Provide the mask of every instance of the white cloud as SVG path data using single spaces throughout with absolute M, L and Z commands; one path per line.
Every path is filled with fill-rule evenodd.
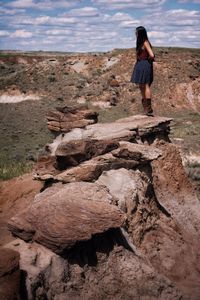
M 47 15 L 40 16 L 35 18 L 30 16 L 25 15 L 23 16 L 16 16 L 11 19 L 10 20 L 10 24 L 15 25 L 33 25 L 37 26 L 42 25 L 50 25 L 55 27 L 56 26 L 62 25 L 73 24 L 77 22 L 78 21 L 74 18 L 68 17 L 51 17 Z
M 78 0 L 60 0 L 56 1 L 50 0 L 37 0 L 39 1 L 33 0 L 15 0 L 17 1 L 13 1 L 6 4 L 7 6 L 17 8 L 32 8 L 41 10 L 52 9 L 61 7 L 66 8 L 72 7 L 77 4 Z
M 200 26 L 200 12 L 195 10 L 191 11 L 183 9 L 175 9 L 177 10 L 173 10 L 163 11 L 159 13 L 156 13 L 149 15 L 149 18 L 142 18 L 141 21 L 152 30 L 154 30 L 154 28 L 160 28 L 160 30 L 164 30 L 164 29 L 169 31 L 170 28 L 174 30 L 175 32 L 177 29 L 177 27 L 183 27 L 187 26 L 191 27 L 196 26 Z
M 129 14 L 125 13 L 118 12 L 113 15 L 112 16 L 108 15 L 107 14 L 108 18 L 109 18 L 113 21 L 125 21 L 132 20 L 132 18 Z
M 9 36 L 10 33 L 9 32 L 4 30 L 0 30 L 0 36 L 3 36 L 1 37 L 5 36 Z
M 72 31 L 71 30 L 63 29 L 53 29 L 51 30 L 47 30 L 45 33 L 48 35 L 67 35 L 72 34 Z
M 9 36 L 13 37 L 11 38 L 28 38 L 32 37 L 33 34 L 31 34 L 33 33 L 25 30 L 17 30 Z
M 148 18 L 143 17 L 141 20 L 141 24 L 142 24 L 146 27 L 148 31 L 148 35 L 152 44 L 156 46 L 178 46 L 197 47 L 198 44 L 200 46 L 198 35 L 199 37 L 200 25 L 200 12 L 196 10 L 175 9 L 173 10 L 162 11 L 161 13 L 156 12 L 151 14 L 149 14 Z
M 74 19 L 76 18 L 64 17 L 52 17 L 48 23 L 55 26 L 60 25 L 75 24 L 76 24 L 78 20 Z
M 48 16 L 40 16 L 35 18 L 27 17 L 29 18 L 23 17 L 21 17 L 21 18 L 17 20 L 19 24 L 20 23 L 22 24 L 37 25 L 48 24 L 48 23 L 51 18 Z
M 6 5 L 8 6 L 18 8 L 27 8 L 32 7 L 34 6 L 34 2 L 31 0 L 18 0 L 11 2 Z
M 0 8 L 0 15 L 13 15 L 21 13 L 24 13 L 25 11 L 25 9 L 11 9 L 3 8 L 4 7 Z
M 171 33 L 159 31 L 151 31 L 148 33 L 148 37 L 153 38 L 158 38 L 156 39 L 160 38 L 159 39 L 165 38 L 169 38 L 170 35 L 171 37 Z
M 127 20 L 129 21 L 125 21 L 121 22 L 120 27 L 125 28 L 133 28 L 137 27 L 140 23 L 139 20 Z
M 100 28 L 103 27 L 106 29 L 113 28 L 118 25 L 118 28 L 133 27 L 139 24 L 139 20 L 135 19 L 128 14 L 119 12 L 112 15 L 99 13 L 94 17 L 90 17 L 98 11 L 91 10 L 85 9 L 80 11 L 76 11 L 74 16 L 72 18 L 71 14 L 62 14 L 56 17 L 52 17 L 47 15 L 42 15 L 37 17 L 33 17 L 28 15 L 19 15 L 14 16 L 8 20 L 9 24 L 16 27 L 17 26 L 29 25 L 38 26 L 50 26 L 56 29 L 59 27 L 64 27 L 68 30 L 73 24 L 74 28 L 78 27 L 83 31 L 86 27 L 90 27 L 94 25 Z M 80 14 L 85 14 L 86 16 L 81 18 L 80 22 Z M 98 28 L 95 29 L 98 31 Z
M 85 7 L 81 8 L 72 9 L 66 14 L 65 14 L 66 16 L 79 17 L 94 17 L 99 16 L 99 12 L 97 8 L 91 7 Z
M 150 0 L 152 1 L 144 0 L 134 0 L 136 1 L 130 0 L 108 0 L 110 1 L 104 0 L 92 0 L 93 3 L 97 5 L 105 7 L 109 9 L 125 9 L 130 8 L 143 9 L 154 8 L 162 5 L 167 0 Z
M 83 6 L 84 2 L 80 0 L 68 1 L 60 0 L 56 1 L 48 0 L 18 0 L 14 1 L 7 1 L 0 9 L 1 18 L 0 23 L 1 48 L 15 47 L 15 49 L 37 50 L 84 51 L 97 51 L 99 50 L 106 51 L 116 47 L 135 47 L 135 37 L 134 28 L 140 25 L 146 26 L 151 43 L 155 46 L 192 46 L 196 47 L 200 46 L 199 38 L 200 30 L 200 12 L 197 10 L 177 9 L 165 10 L 163 4 L 165 0 L 140 0 L 135 1 L 131 0 L 95 0 L 87 1 L 87 6 Z M 180 9 L 183 6 L 179 4 Z M 142 9 L 142 15 L 139 9 Z M 56 8 L 64 8 L 59 10 Z
M 18 46 L 19 45 L 26 46 L 30 47 L 30 45 L 33 46 L 37 46 L 38 45 L 38 41 L 36 40 L 27 40 L 29 41 L 25 40 L 19 40 Z

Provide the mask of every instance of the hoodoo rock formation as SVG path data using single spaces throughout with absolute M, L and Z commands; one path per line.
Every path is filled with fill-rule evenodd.
M 23 211 L 18 212 L 9 221 L 8 228 L 17 239 L 5 246 L 20 252 L 20 268 L 25 275 L 22 281 L 24 299 L 144 299 L 191 299 L 196 300 L 200 298 L 200 258 L 199 254 L 200 240 L 200 204 L 184 171 L 178 149 L 170 141 L 168 137 L 171 119 L 162 117 L 133 116 L 110 123 L 89 123 L 84 120 L 89 116 L 90 121 L 96 114 L 91 112 L 87 114 L 66 108 L 59 111 L 59 119 L 61 113 L 67 112 L 64 126 L 54 124 L 47 117 L 50 131 L 54 127 L 60 133 L 51 144 L 46 145 L 46 154 L 39 158 L 34 170 L 34 179 L 40 180 L 44 185 L 41 191 Z M 73 111 L 74 121 L 77 114 L 79 121 L 73 124 L 68 116 L 68 111 Z

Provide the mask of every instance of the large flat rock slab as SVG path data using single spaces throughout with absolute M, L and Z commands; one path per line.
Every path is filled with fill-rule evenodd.
M 55 155 L 56 150 L 58 146 L 61 142 L 69 142 L 74 140 L 87 139 L 107 140 L 120 141 L 130 141 L 134 142 L 138 138 L 145 136 L 154 134 L 155 136 L 160 133 L 164 133 L 167 135 L 169 131 L 169 125 L 172 119 L 163 117 L 150 117 L 141 115 L 137 115 L 126 118 L 120 119 L 114 122 L 108 123 L 100 123 L 89 125 L 84 128 L 74 128 L 69 132 L 65 134 L 59 135 L 54 141 L 54 142 L 48 145 L 51 155 Z
M 116 157 L 120 157 L 124 159 L 131 160 L 135 160 L 139 162 L 150 161 L 154 160 L 161 156 L 162 155 L 162 151 L 159 149 L 153 146 L 149 146 L 141 144 L 132 143 L 128 142 L 122 142 L 124 141 L 118 143 L 121 145 L 116 149 L 112 151 L 112 154 Z
M 111 149 L 117 145 L 116 143 L 107 144 L 111 151 L 105 154 L 97 156 L 83 162 L 76 166 L 68 168 L 65 170 L 59 171 L 55 169 L 49 168 L 43 168 L 38 165 L 38 169 L 35 169 L 34 179 L 38 179 L 43 181 L 51 179 L 62 182 L 67 183 L 77 181 L 88 181 L 88 182 L 97 180 L 100 175 L 105 171 L 122 168 L 129 169 L 137 168 L 141 164 L 147 163 L 151 161 L 156 159 L 161 156 L 162 152 L 161 150 L 153 146 L 146 145 L 127 142 L 122 141 L 118 143 L 119 147 L 113 150 Z M 71 143 L 69 141 L 69 146 Z
M 95 234 L 104 232 L 111 228 L 116 228 L 121 227 L 125 219 L 124 214 L 114 205 L 110 204 L 113 200 L 106 188 L 101 187 L 94 183 L 77 182 L 65 185 L 58 184 L 37 195 L 29 208 L 19 215 L 12 218 L 9 222 L 8 226 L 10 231 L 15 235 L 26 241 L 35 241 L 43 245 L 57 253 L 61 253 L 66 249 L 70 248 L 78 242 L 88 240 Z

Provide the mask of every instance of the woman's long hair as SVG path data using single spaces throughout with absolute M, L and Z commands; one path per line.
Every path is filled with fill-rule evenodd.
M 136 52 L 139 53 L 142 47 L 144 42 L 147 40 L 152 48 L 150 41 L 149 43 L 149 40 L 147 34 L 147 33 L 146 29 L 142 26 L 140 26 L 136 28 L 137 37 L 136 46 Z

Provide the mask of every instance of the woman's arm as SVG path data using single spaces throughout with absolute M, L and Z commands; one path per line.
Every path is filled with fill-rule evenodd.
M 152 58 L 152 61 L 155 57 L 155 56 L 150 45 L 148 41 L 147 40 L 144 42 L 144 46 L 148 53 L 151 60 Z

